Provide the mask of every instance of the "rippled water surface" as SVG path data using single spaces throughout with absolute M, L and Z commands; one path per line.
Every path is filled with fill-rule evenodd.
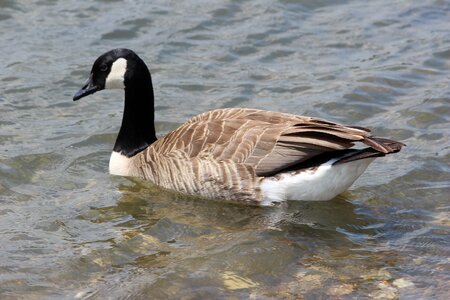
M 107 1 L 2 0 L 0 4 L 0 299 L 106 299 L 244 299 L 344 299 L 367 298 L 390 299 L 450 299 L 450 26 L 450 2 L 436 0 L 406 1 L 285 0 L 271 1 Z M 401 153 L 377 160 L 349 191 L 331 201 L 321 203 L 293 202 L 282 208 L 262 208 L 195 199 L 161 190 L 143 181 L 107 175 L 108 158 L 120 124 L 123 103 L 121 91 L 105 91 L 73 104 L 71 97 L 86 79 L 92 62 L 99 54 L 116 47 L 132 48 L 150 65 L 155 86 L 157 130 L 161 136 L 195 114 L 219 107 L 253 107 L 315 116 L 343 123 L 371 127 L 376 135 L 394 138 L 408 145 Z

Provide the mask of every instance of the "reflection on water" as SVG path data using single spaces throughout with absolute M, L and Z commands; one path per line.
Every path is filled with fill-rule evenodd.
M 377 299 L 449 299 L 449 257 L 450 107 L 450 41 L 447 28 L 450 5 L 444 1 L 395 2 L 383 0 L 369 1 L 177 1 L 42 1 L 31 3 L 24 1 L 1 1 L 0 10 L 0 192 L 0 299 L 120 298 L 145 299 L 328 299 L 372 298 Z M 88 68 L 99 54 L 116 47 L 132 48 L 148 62 L 153 76 L 156 99 L 157 131 L 161 136 L 195 114 L 218 107 L 254 107 L 316 116 L 344 123 L 371 127 L 377 135 L 391 137 L 408 144 L 400 154 L 381 159 L 345 194 L 325 203 L 293 202 L 279 208 L 264 208 L 192 198 L 161 189 L 147 182 L 107 175 L 108 159 L 120 123 L 123 101 L 119 91 L 102 92 L 91 99 L 73 104 L 70 98 L 86 77 Z
M 105 247 L 93 249 L 88 245 L 82 250 L 85 254 L 80 259 L 83 263 L 105 271 L 111 267 L 139 269 L 139 274 L 127 274 L 126 282 L 135 282 L 135 277 L 148 276 L 154 279 L 149 282 L 138 281 L 137 291 L 143 295 L 150 295 L 163 298 L 182 294 L 185 289 L 189 289 L 199 297 L 213 297 L 217 286 L 249 296 L 249 289 L 262 296 L 270 292 L 272 286 L 280 287 L 293 280 L 291 272 L 298 273 L 298 265 L 302 264 L 300 276 L 315 275 L 316 280 L 321 281 L 325 271 L 329 278 L 333 272 L 330 266 L 317 266 L 324 259 L 327 265 L 331 259 L 339 260 L 355 254 L 363 243 L 377 235 L 377 228 L 384 226 L 367 216 L 357 215 L 355 207 L 343 198 L 326 203 L 298 203 L 279 209 L 258 208 L 240 205 L 203 200 L 194 200 L 172 193 L 163 193 L 156 187 L 138 182 L 131 186 L 124 185 L 120 188 L 122 195 L 115 206 L 98 208 L 89 211 L 82 218 L 95 222 L 111 222 L 122 228 L 121 235 Z M 107 284 L 99 293 L 104 293 L 112 287 Z M 349 270 L 347 276 L 355 272 Z M 316 288 L 320 287 L 319 281 Z

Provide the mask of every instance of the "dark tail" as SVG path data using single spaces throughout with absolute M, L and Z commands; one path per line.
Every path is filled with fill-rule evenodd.
M 383 138 L 369 137 L 368 137 L 361 141 L 367 145 L 376 150 L 385 154 L 394 153 L 400 151 L 402 147 L 407 145 L 400 142 Z
M 362 142 L 372 148 L 359 149 L 361 150 L 351 149 L 347 150 L 348 152 L 340 159 L 333 164 L 347 163 L 347 162 L 374 157 L 380 157 L 384 156 L 388 154 L 399 152 L 405 144 L 396 141 L 383 138 L 369 137 L 370 138 L 365 138 Z
M 370 148 L 358 149 L 347 149 L 325 152 L 300 163 L 292 165 L 280 171 L 280 170 L 272 174 L 265 174 L 265 176 L 272 176 L 278 173 L 313 168 L 318 166 L 332 159 L 339 159 L 332 164 L 334 165 L 374 157 L 381 157 L 393 153 L 399 152 L 405 144 L 395 141 L 383 138 L 367 137 L 361 142 L 371 147 Z

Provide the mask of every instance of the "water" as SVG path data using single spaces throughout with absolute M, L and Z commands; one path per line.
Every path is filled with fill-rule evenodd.
M 449 195 L 450 189 L 450 37 L 449 33 L 450 7 L 449 1 L 334 1 L 330 0 L 228 1 L 24 1 L 0 1 L 0 299 L 106 299 L 213 299 L 299 299 L 353 298 L 449 299 L 450 289 Z M 108 158 L 120 124 L 123 103 L 120 91 L 102 92 L 73 104 L 71 98 L 86 79 L 92 62 L 99 54 L 116 47 L 133 48 L 150 66 L 155 86 L 157 130 L 162 135 L 200 112 L 221 107 L 253 107 L 316 116 L 348 124 L 372 127 L 375 134 L 396 139 L 409 145 L 400 153 L 378 160 L 348 192 L 327 203 L 292 202 L 285 208 L 269 209 L 194 199 L 162 190 L 142 181 L 107 175 Z

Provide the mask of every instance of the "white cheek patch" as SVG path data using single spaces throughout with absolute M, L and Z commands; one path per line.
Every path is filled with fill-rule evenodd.
M 105 89 L 121 89 L 125 88 L 124 81 L 124 76 L 126 71 L 127 65 L 127 60 L 123 58 L 118 58 L 112 65 L 111 70 L 106 79 L 105 84 Z

